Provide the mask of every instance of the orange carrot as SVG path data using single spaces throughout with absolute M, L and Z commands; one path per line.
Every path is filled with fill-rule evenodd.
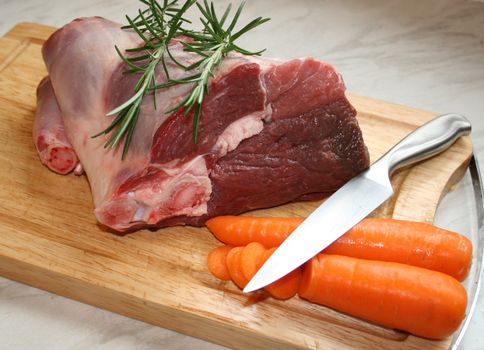
M 222 280 L 230 280 L 231 278 L 230 274 L 228 270 L 226 261 L 228 253 L 234 247 L 225 245 L 224 246 L 220 246 L 210 251 L 207 257 L 207 263 L 209 271 L 216 277 Z
M 301 278 L 302 273 L 300 267 L 295 269 L 283 277 L 268 285 L 264 288 L 273 298 L 280 299 L 287 299 L 291 298 L 297 294 Z M 260 265 L 261 267 L 273 253 L 277 248 L 274 247 L 265 251 L 262 257 Z
M 469 270 L 472 252 L 472 243 L 467 237 L 451 231 L 445 230 L 427 223 L 380 218 L 367 218 L 360 222 L 334 243 L 323 251 L 328 254 L 336 254 L 374 260 L 399 262 L 443 272 L 452 276 L 461 281 L 467 276 Z M 246 245 L 253 241 L 262 243 L 266 248 L 277 246 L 302 222 L 302 218 L 283 218 L 279 217 L 267 218 L 236 216 L 223 216 L 208 220 L 207 226 L 219 240 L 227 244 L 240 245 Z
M 260 217 L 238 216 L 220 216 L 207 220 L 206 225 L 216 238 L 226 244 L 237 246 L 245 246 L 252 242 L 258 242 L 262 244 L 267 248 L 279 246 L 284 240 L 303 220 L 303 218 L 287 217 Z
M 233 247 L 229 252 L 226 259 L 227 266 L 230 276 L 232 280 L 239 288 L 243 289 L 249 281 L 243 274 L 241 268 L 241 264 L 240 259 L 241 253 L 244 247 Z
M 461 281 L 468 275 L 472 254 L 472 243 L 468 238 L 460 234 L 437 227 L 428 223 L 379 218 L 367 218 L 356 225 L 349 231 L 325 250 L 325 254 L 336 254 L 355 257 L 364 259 L 397 262 L 443 272 Z
M 246 245 L 242 251 L 240 260 L 241 264 L 241 270 L 247 280 L 250 280 L 255 274 L 259 270 L 263 263 L 262 261 L 262 257 L 266 250 L 263 245 L 257 242 L 252 242 Z
M 464 317 L 467 303 L 466 291 L 457 280 L 443 273 L 404 264 L 360 259 L 337 255 L 319 254 L 304 265 L 301 284 L 298 292 L 300 297 L 335 309 L 339 311 L 389 327 L 406 331 L 418 336 L 434 339 L 441 339 L 450 335 L 458 328 Z
M 253 242 L 243 248 L 240 259 L 241 269 L 240 269 L 243 273 L 246 280 L 249 281 L 272 254 L 276 248 L 266 249 L 264 247 L 261 243 Z M 269 285 L 264 288 L 273 298 L 280 299 L 287 299 L 296 296 L 301 276 L 301 270 L 298 268 L 285 276 Z

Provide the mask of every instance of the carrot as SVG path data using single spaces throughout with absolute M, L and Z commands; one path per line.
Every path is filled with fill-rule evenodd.
M 441 339 L 450 335 L 458 328 L 464 317 L 467 301 L 466 291 L 456 279 L 440 272 L 398 263 L 359 259 L 337 255 L 319 254 L 304 265 L 301 284 L 298 292 L 300 297 L 335 309 L 339 311 L 389 327 L 406 331 L 418 336 L 434 339 Z
M 334 243 L 323 251 L 327 254 L 336 254 L 355 257 L 364 259 L 397 262 L 443 272 L 461 281 L 468 275 L 472 254 L 472 243 L 468 238 L 460 234 L 437 227 L 428 223 L 381 218 L 367 218 L 359 223 Z
M 266 249 L 264 247 L 261 243 L 253 242 L 243 248 L 240 257 L 241 268 L 240 269 L 243 273 L 246 280 L 249 281 L 272 254 L 276 248 Z M 269 285 L 264 288 L 273 298 L 280 299 L 287 299 L 296 296 L 301 276 L 301 270 L 298 268 L 285 276 Z
M 285 300 L 291 298 L 297 294 L 301 278 L 301 268 L 297 268 L 283 277 L 268 285 L 264 288 L 273 298 Z M 260 266 L 262 266 L 265 262 L 273 253 L 277 248 L 274 247 L 265 251 L 262 257 Z
M 367 218 L 360 222 L 326 249 L 323 253 L 343 255 L 374 260 L 398 262 L 440 271 L 456 278 L 461 281 L 467 276 L 470 266 L 472 251 L 472 243 L 467 237 L 451 231 L 445 230 L 427 223 L 380 218 Z M 217 238 L 227 244 L 240 245 L 245 245 L 253 241 L 262 243 L 266 248 L 277 246 L 302 222 L 302 218 L 267 218 L 235 216 L 222 216 L 208 220 L 207 225 Z
M 262 257 L 266 250 L 263 245 L 257 242 L 252 242 L 246 245 L 242 251 L 240 260 L 241 264 L 241 270 L 247 280 L 249 280 L 253 277 L 263 264 Z
M 228 252 L 226 260 L 228 270 L 231 278 L 234 283 L 241 289 L 245 287 L 249 280 L 243 275 L 241 268 L 240 258 L 242 250 L 245 248 L 243 247 L 234 247 Z
M 206 225 L 213 234 L 218 239 L 223 243 L 235 246 L 245 246 L 252 242 L 258 242 L 262 244 L 267 248 L 279 246 L 284 240 L 303 220 L 303 218 L 289 217 L 261 217 L 239 216 L 220 216 L 207 220 Z
M 210 251 L 207 257 L 207 265 L 210 272 L 216 277 L 222 280 L 230 280 L 231 278 L 230 274 L 228 270 L 226 261 L 228 253 L 234 247 L 225 245 L 224 246 L 220 246 Z

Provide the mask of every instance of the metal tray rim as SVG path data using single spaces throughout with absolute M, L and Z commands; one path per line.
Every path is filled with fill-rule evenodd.
M 478 238 L 477 243 L 477 247 L 474 247 L 474 253 L 476 257 L 476 265 L 475 270 L 472 276 L 473 280 L 469 286 L 468 289 L 469 300 L 467 312 L 467 316 L 464 321 L 459 330 L 453 337 L 450 349 L 456 350 L 460 347 L 475 313 L 476 307 L 478 302 L 482 287 L 484 259 L 484 194 L 483 189 L 484 189 L 477 159 L 474 153 L 470 161 L 469 168 L 475 200 L 477 219 L 477 232 Z

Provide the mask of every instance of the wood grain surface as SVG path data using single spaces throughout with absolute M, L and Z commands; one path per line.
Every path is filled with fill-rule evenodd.
M 219 244 L 205 228 L 176 227 L 150 231 L 144 230 L 122 237 L 103 231 L 95 220 L 89 187 L 85 177 L 63 176 L 52 173 L 39 162 L 31 136 L 35 104 L 35 88 L 46 72 L 40 53 L 41 43 L 56 29 L 32 23 L 20 23 L 0 40 L 0 275 L 131 317 L 234 348 L 253 349 L 447 349 L 451 340 L 431 341 L 374 325 L 321 306 L 311 304 L 297 298 L 287 301 L 267 300 L 260 294 L 245 295 L 230 282 L 220 282 L 207 271 L 205 261 L 208 251 Z M 441 196 L 463 175 L 472 154 L 471 140 L 466 136 L 440 155 L 415 166 L 398 171 L 392 178 L 396 194 L 371 215 L 410 219 L 432 222 Z M 353 95 L 348 96 L 358 111 L 358 118 L 373 162 L 408 133 L 434 116 L 433 113 Z M 305 216 L 321 202 L 292 203 L 292 204 L 251 213 L 257 215 L 292 215 Z

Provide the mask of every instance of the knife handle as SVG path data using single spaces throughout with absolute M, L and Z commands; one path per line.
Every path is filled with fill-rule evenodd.
M 471 130 L 471 123 L 463 116 L 452 113 L 439 116 L 423 125 L 408 135 L 401 141 L 386 153 L 382 158 L 387 161 L 388 169 L 390 174 L 396 169 L 431 157 L 443 151 L 452 145 L 459 137 L 470 134 Z

